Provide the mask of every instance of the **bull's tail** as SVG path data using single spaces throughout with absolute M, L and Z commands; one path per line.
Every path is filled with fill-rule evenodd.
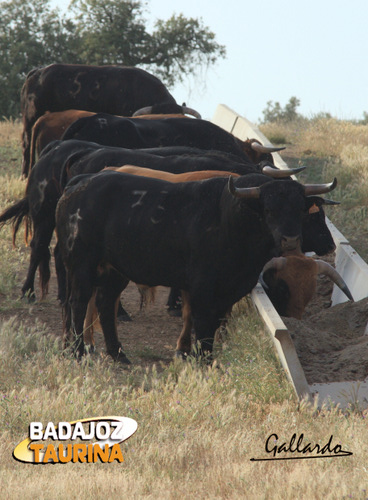
M 72 335 L 71 328 L 72 324 L 71 317 L 71 309 L 70 304 L 71 288 L 70 284 L 69 275 L 67 271 L 66 282 L 66 293 L 64 302 L 62 304 L 62 312 L 63 334 L 63 348 L 66 349 L 69 347 L 72 342 Z
M 29 176 L 29 173 L 35 163 L 36 157 L 36 146 L 39 133 L 40 126 L 40 122 L 37 120 L 35 124 L 33 125 L 32 130 L 30 144 L 30 155 L 28 169 L 27 173 Z
M 31 221 L 29 214 L 29 202 L 27 197 L 25 197 L 19 201 L 15 203 L 3 212 L 0 216 L 0 230 L 6 223 L 12 223 L 13 227 L 13 236 L 12 238 L 13 246 L 15 246 L 17 232 L 24 218 L 25 226 L 25 240 L 27 245 L 32 226 Z

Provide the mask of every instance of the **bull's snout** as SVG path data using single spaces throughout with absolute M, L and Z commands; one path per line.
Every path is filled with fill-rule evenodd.
M 299 235 L 297 236 L 287 236 L 283 235 L 281 238 L 281 250 L 284 254 L 284 252 L 297 251 L 301 251 L 301 239 Z

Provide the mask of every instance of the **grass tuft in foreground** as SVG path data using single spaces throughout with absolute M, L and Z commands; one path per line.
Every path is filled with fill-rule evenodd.
M 24 319 L 14 318 L 0 321 L 0 469 L 3 498 L 46 499 L 83 498 L 87 499 L 106 498 L 235 498 L 291 499 L 298 498 L 367 498 L 367 411 L 362 411 L 356 401 L 347 412 L 297 401 L 275 354 L 272 343 L 252 306 L 246 299 L 236 305 L 223 343 L 216 346 L 216 363 L 211 367 L 192 361 L 186 363 L 176 360 L 166 366 L 122 368 L 103 356 L 87 356 L 80 362 L 62 353 L 60 341 L 48 327 L 27 314 L 26 307 L 13 298 L 19 295 L 19 275 L 29 263 L 22 242 L 17 251 L 11 250 L 11 228 L 0 230 L 0 314 L 19 308 Z M 367 233 L 366 190 L 366 167 L 367 127 L 331 120 L 321 122 L 301 123 L 283 128 L 280 134 L 290 146 L 286 151 L 296 163 L 308 161 L 312 166 L 307 175 L 320 179 L 336 174 L 343 189 L 337 195 L 346 198 L 341 206 L 334 208 L 336 225 L 349 238 L 354 231 L 363 248 Z M 32 466 L 16 462 L 11 454 L 17 444 L 27 436 L 30 421 L 55 422 L 113 414 L 135 418 L 138 423 L 137 433 L 121 446 L 125 462 L 121 464 L 80 464 Z M 10 202 L 23 196 L 25 183 L 20 180 L 20 124 L 0 122 L 0 205 L 2 209 Z M 333 442 L 354 453 L 351 457 L 252 463 L 251 458 L 266 457 L 265 442 L 269 436 L 280 445 L 289 442 L 293 434 L 304 437 L 305 442 L 324 444 L 333 436 Z M 145 352 L 147 358 L 153 359 L 154 351 Z

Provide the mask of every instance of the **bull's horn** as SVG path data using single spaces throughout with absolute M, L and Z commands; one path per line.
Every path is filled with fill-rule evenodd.
M 318 274 L 323 274 L 330 278 L 345 294 L 349 299 L 349 300 L 354 301 L 350 291 L 347 285 L 341 276 L 336 269 L 326 262 L 322 260 L 316 259 L 315 261 L 317 265 L 317 270 Z
M 305 195 L 308 196 L 314 195 L 318 195 L 330 192 L 331 191 L 337 186 L 337 180 L 335 177 L 334 179 L 331 183 L 321 184 L 310 184 L 304 185 Z
M 275 257 L 266 263 L 259 277 L 259 280 L 261 284 L 265 291 L 269 291 L 269 287 L 267 284 L 264 280 L 264 273 L 269 270 L 273 269 L 276 271 L 281 271 L 286 265 L 287 261 L 285 257 Z
M 286 149 L 285 147 L 265 146 L 255 141 L 251 143 L 251 148 L 255 151 L 259 152 L 260 153 L 270 153 L 280 151 Z
M 285 266 L 288 260 L 284 257 L 275 257 L 266 263 L 263 269 L 262 274 L 271 269 L 273 269 L 277 271 L 281 271 Z
M 152 106 L 147 106 L 149 107 L 144 107 L 137 110 L 132 116 L 134 117 L 144 115 L 153 113 L 152 112 Z
M 262 173 L 273 178 L 283 178 L 288 177 L 292 175 L 294 175 L 306 169 L 306 167 L 304 166 L 293 169 L 280 169 L 274 168 L 268 165 L 262 168 Z
M 335 201 L 328 199 L 324 198 L 322 199 L 322 198 L 320 199 L 324 202 L 321 204 L 326 205 L 340 205 L 341 203 L 342 202 L 336 201 Z M 313 197 L 314 196 L 310 197 L 313 198 Z
M 195 110 L 184 105 L 182 107 L 183 114 L 186 114 L 191 115 L 198 119 L 201 119 L 201 115 Z
M 323 204 L 326 205 L 337 205 L 341 204 L 340 202 L 327 199 L 323 199 Z
M 242 188 L 236 188 L 234 184 L 233 176 L 229 176 L 228 184 L 228 188 L 231 194 L 235 197 L 243 199 L 258 199 L 260 195 L 260 188 L 258 187 Z

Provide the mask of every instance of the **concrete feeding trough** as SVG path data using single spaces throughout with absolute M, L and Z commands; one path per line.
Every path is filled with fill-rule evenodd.
M 344 381 L 316 383 L 308 383 L 306 376 L 296 350 L 294 341 L 286 325 L 273 306 L 259 282 L 251 293 L 251 297 L 272 338 L 282 365 L 299 399 L 307 398 L 313 402 L 318 395 L 318 405 L 334 403 L 339 404 L 342 409 L 351 406 L 362 408 L 368 408 L 368 377 L 364 380 L 350 380 Z M 368 266 L 352 247 L 342 233 L 326 218 L 327 223 L 336 244 L 335 261 L 336 268 L 347 284 L 356 302 L 368 297 Z M 269 140 L 259 131 L 255 125 L 226 106 L 221 104 L 217 107 L 212 122 L 218 125 L 242 140 L 249 138 L 255 138 L 267 146 L 272 146 Z M 348 300 L 344 293 L 334 284 L 331 300 L 331 308 L 343 303 Z M 278 153 L 273 153 L 275 164 L 280 169 L 289 168 Z M 368 335 L 368 322 L 363 334 Z

